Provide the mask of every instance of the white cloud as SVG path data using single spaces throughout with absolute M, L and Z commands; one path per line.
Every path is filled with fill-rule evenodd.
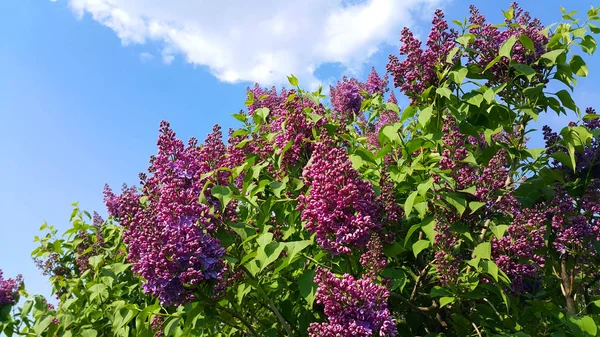
M 140 54 L 140 59 L 143 63 L 148 62 L 153 59 L 154 56 L 151 54 L 147 52 L 143 52 L 141 53 Z
M 311 86 L 318 82 L 314 75 L 314 70 L 324 63 L 339 63 L 348 69 L 357 69 L 385 43 L 393 43 L 398 40 L 401 27 L 413 25 L 426 11 L 431 16 L 433 9 L 441 0 L 288 0 L 284 1 L 260 0 L 250 2 L 239 0 L 215 1 L 201 0 L 68 0 L 71 7 L 78 17 L 88 14 L 95 20 L 111 28 L 121 40 L 123 44 L 157 42 L 164 47 L 161 56 L 165 63 L 171 63 L 175 56 L 181 55 L 188 63 L 206 67 L 218 79 L 225 82 L 256 81 L 264 85 L 283 83 L 288 75 L 293 73 L 306 85 Z

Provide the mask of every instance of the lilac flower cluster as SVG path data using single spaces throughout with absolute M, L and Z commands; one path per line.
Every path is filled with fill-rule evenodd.
M 290 93 L 294 91 L 289 92 L 285 89 L 281 89 L 279 95 L 275 87 L 268 89 L 260 87 L 260 85 L 256 83 L 253 88 L 248 88 L 247 93 L 248 97 L 253 96 L 253 103 L 247 107 L 249 115 L 253 115 L 254 111 L 260 108 L 268 108 L 272 110 L 278 107 L 283 106 L 287 99 Z
M 457 36 L 457 32 L 452 29 L 448 31 L 448 24 L 444 19 L 444 15 L 442 11 L 437 9 L 431 24 L 433 25 L 426 42 L 427 49 L 421 49 L 421 43 L 408 28 L 404 28 L 401 33 L 401 40 L 402 45 L 399 51 L 400 55 L 404 55 L 407 57 L 401 62 L 398 57 L 391 55 L 387 65 L 387 69 L 394 79 L 394 85 L 415 102 L 422 93 L 429 87 L 438 83 L 437 71 L 439 70 L 440 65 L 445 65 L 447 57 L 455 45 L 454 41 Z
M 365 91 L 370 95 L 383 95 L 384 92 L 387 91 L 387 81 L 381 78 L 373 66 L 372 69 L 364 86 Z
M 599 185 L 600 181 L 595 180 L 592 185 L 588 188 L 581 204 L 581 208 L 577 207 L 577 203 L 575 199 L 568 195 L 566 191 L 559 189 L 552 203 L 553 207 L 549 210 L 552 215 L 551 226 L 555 236 L 553 244 L 556 249 L 560 254 L 564 254 L 568 253 L 573 256 L 578 256 L 589 257 L 595 255 L 594 242 L 600 241 L 600 229 L 598 225 L 598 219 L 593 216 L 598 213 L 600 202 L 598 198 L 600 195 Z
M 380 232 L 381 226 L 378 220 L 379 208 L 375 202 L 375 194 L 371 185 L 360 178 L 358 173 L 353 167 L 344 148 L 333 147 L 330 141 L 326 141 L 316 144 L 310 162 L 304 169 L 302 176 L 306 185 L 310 187 L 309 195 L 298 196 L 298 210 L 302 210 L 301 217 L 306 223 L 306 229 L 316 234 L 317 242 L 326 250 L 334 254 L 350 254 L 353 247 L 361 247 L 367 244 L 371 234 Z
M 60 256 L 56 253 L 52 253 L 44 259 L 34 259 L 34 264 L 35 262 L 37 268 L 41 271 L 44 276 L 49 276 L 53 277 L 58 276 L 65 276 L 70 271 L 62 263 L 60 260 Z
M 496 264 L 503 271 L 511 278 L 512 284 L 512 291 L 515 293 L 521 293 L 525 291 L 524 284 L 524 280 L 528 278 L 535 278 L 539 269 L 544 267 L 545 259 L 540 255 L 536 254 L 535 250 L 544 247 L 545 243 L 544 235 L 546 231 L 545 222 L 547 218 L 547 213 L 543 204 L 537 207 L 523 210 L 516 215 L 512 223 L 506 230 L 506 235 L 499 239 L 495 237 L 492 242 L 492 255 Z
M 152 330 L 155 332 L 155 337 L 163 337 L 164 335 L 163 329 L 164 321 L 162 316 L 157 315 L 152 318 L 151 325 Z
M 361 255 L 360 262 L 363 267 L 366 271 L 365 276 L 369 278 L 374 279 L 387 265 L 387 259 L 383 252 L 383 248 L 381 240 L 377 235 L 373 235 L 366 248 L 367 248 L 365 252 Z
M 445 134 L 442 138 L 443 148 L 439 164 L 441 170 L 451 170 L 450 176 L 456 180 L 456 191 L 476 186 L 475 197 L 480 201 L 485 202 L 487 211 L 499 212 L 506 214 L 513 214 L 517 211 L 519 203 L 510 192 L 515 186 L 511 182 L 506 150 L 499 150 L 487 164 L 477 166 L 465 162 L 469 152 L 467 142 L 475 150 L 479 147 L 483 149 L 487 146 L 483 137 L 466 136 L 461 133 L 454 118 L 450 116 L 446 116 L 442 130 Z M 493 141 L 502 141 L 514 137 L 504 132 L 493 136 Z
M 326 112 L 322 104 L 318 105 L 305 97 L 297 94 L 295 90 L 288 91 L 284 89 L 279 93 L 273 88 L 269 90 L 261 88 L 257 85 L 252 89 L 248 88 L 248 95 L 254 97 L 254 103 L 248 107 L 248 111 L 251 116 L 257 108 L 269 108 L 269 114 L 266 122 L 262 125 L 260 130 L 249 135 L 253 141 L 245 143 L 242 149 L 235 149 L 231 154 L 240 153 L 235 156 L 241 158 L 241 154 L 247 155 L 254 154 L 265 159 L 274 155 L 282 157 L 281 166 L 277 172 L 272 165 L 268 166 L 267 170 L 277 177 L 281 176 L 289 169 L 296 167 L 298 163 L 309 158 L 311 150 L 311 144 L 309 140 L 313 139 L 313 129 L 321 130 L 322 126 L 327 123 Z M 321 120 L 314 122 L 307 114 L 308 109 L 313 114 L 322 116 Z M 268 140 L 263 136 L 270 133 L 276 134 L 273 138 Z
M 449 224 L 446 219 L 439 218 L 436 222 L 435 228 L 436 232 L 434 240 L 434 247 L 435 253 L 433 262 L 436 266 L 436 270 L 443 285 L 449 285 L 457 281 L 459 273 L 460 265 L 463 261 L 461 256 L 454 254 L 453 250 L 458 240 L 458 233 L 452 231 Z
M 101 253 L 100 249 L 104 243 L 102 228 L 104 221 L 100 215 L 94 212 L 93 219 L 93 233 L 90 233 L 80 230 L 77 235 L 80 240 L 79 244 L 75 248 L 76 255 L 75 260 L 76 264 L 79 268 L 79 272 L 83 272 L 89 268 L 89 258 Z
M 107 186 L 105 190 L 105 201 L 110 215 L 116 218 L 126 229 L 124 239 L 129 248 L 128 259 L 134 263 L 132 270 L 144 278 L 144 290 L 160 299 L 163 304 L 174 305 L 185 303 L 194 299 L 194 293 L 205 283 L 217 283 L 222 279 L 223 261 L 221 257 L 225 251 L 218 240 L 210 234 L 217 230 L 218 225 L 208 206 L 198 202 L 207 178 L 201 176 L 221 166 L 224 160 L 226 148 L 222 142 L 219 128 L 215 128 L 213 133 L 208 136 L 203 146 L 197 146 L 195 138 L 190 141 L 187 147 L 176 136 L 167 123 L 162 121 L 158 143 L 158 155 L 152 158 L 149 171 L 153 176 L 143 179 L 144 186 L 141 195 L 133 188 L 124 187 L 122 195 L 115 195 Z M 217 183 L 226 176 L 216 176 Z M 145 204 L 139 200 L 143 195 L 146 199 Z
M 469 61 L 478 65 L 481 69 L 485 69 L 489 63 L 495 59 L 498 54 L 499 47 L 510 38 L 514 36 L 517 40 L 513 48 L 511 55 L 511 60 L 504 60 L 495 64 L 490 69 L 493 75 L 492 83 L 503 83 L 509 81 L 512 75 L 509 73 L 508 61 L 529 65 L 536 61 L 546 51 L 545 47 L 549 38 L 542 33 L 544 28 L 541 22 L 537 19 L 532 19 L 528 12 L 523 12 L 516 2 L 511 4 L 511 11 L 513 11 L 513 18 L 510 20 L 506 20 L 506 30 L 501 30 L 496 26 L 486 22 L 485 18 L 474 5 L 470 5 L 470 12 L 471 15 L 468 21 L 471 25 L 468 31 L 476 37 L 469 46 L 473 51 L 469 56 Z M 522 34 L 527 37 L 533 42 L 533 50 L 529 50 L 520 42 L 519 38 Z
M 272 111 L 273 119 L 271 126 L 271 132 L 277 133 L 274 139 L 274 144 L 277 150 L 275 152 L 277 155 L 282 156 L 282 170 L 294 167 L 302 159 L 308 159 L 313 145 L 307 141 L 313 139 L 313 129 L 320 130 L 319 133 L 323 132 L 322 126 L 327 123 L 326 112 L 322 105 L 317 106 L 315 103 L 305 98 L 296 95 L 290 100 L 286 101 L 286 103 L 278 109 Z M 308 107 L 312 113 L 323 117 L 314 123 L 307 115 L 305 111 Z M 289 144 L 292 144 L 287 151 L 282 150 Z
M 375 123 L 368 125 L 366 135 L 367 139 L 367 143 L 376 149 L 380 149 L 380 143 L 378 137 L 380 131 L 385 125 L 389 125 L 398 122 L 400 118 L 398 114 L 394 111 L 390 110 L 383 110 L 379 115 Z M 387 102 L 397 104 L 397 100 L 393 91 L 388 98 Z
M 21 274 L 14 278 L 3 279 L 3 272 L 0 268 L 0 306 L 8 305 L 11 306 L 16 304 L 18 300 L 19 295 L 18 294 L 20 288 L 23 283 L 23 280 Z
M 589 145 L 585 146 L 582 152 L 575 152 L 576 162 L 576 166 L 575 171 L 578 173 L 586 173 L 590 170 L 596 174 L 596 177 L 600 177 L 600 141 L 598 137 L 594 137 Z M 566 147 L 560 144 L 562 137 L 552 130 L 549 126 L 545 125 L 543 128 L 543 134 L 546 145 L 546 153 L 551 155 L 556 152 L 565 152 L 567 151 Z M 600 128 L 600 119 L 591 118 L 584 120 L 583 126 L 591 131 Z M 553 160 L 552 164 L 557 167 L 561 168 L 570 174 L 573 173 L 571 169 L 564 166 L 556 160 Z M 591 108 L 586 108 L 586 115 L 590 116 L 594 116 L 596 113 L 595 109 Z M 575 122 L 570 122 L 569 127 L 577 126 Z
M 355 115 L 360 111 L 361 105 L 364 98 L 361 94 L 361 92 L 366 90 L 364 84 L 353 78 L 348 78 L 344 75 L 342 81 L 338 81 L 336 87 L 330 86 L 330 93 L 331 103 L 334 109 L 337 113 L 337 118 L 344 124 L 352 120 Z
M 390 292 L 384 287 L 373 283 L 373 281 L 365 278 L 356 280 L 349 274 L 344 274 L 340 279 L 329 271 L 318 267 L 315 281 L 318 285 L 316 301 L 324 306 L 324 310 L 329 322 L 325 323 L 311 323 L 308 332 L 310 337 L 370 337 L 374 335 L 385 337 L 393 337 L 397 335 L 395 323 L 387 307 L 387 300 Z
M 465 136 L 460 132 L 455 119 L 451 116 L 447 115 L 442 128 L 443 135 L 442 140 L 444 148 L 442 152 L 439 164 L 439 168 L 442 170 L 450 170 L 454 173 L 453 176 L 457 178 L 457 189 L 465 189 L 473 180 L 474 170 L 469 164 L 461 162 L 468 156 L 468 151 L 465 145 Z
M 382 217 L 387 225 L 389 225 L 385 227 L 390 227 L 399 222 L 402 218 L 404 214 L 403 208 L 396 198 L 396 192 L 393 180 L 391 180 L 388 173 L 384 171 L 380 180 L 380 187 L 381 193 L 376 199 L 377 204 L 381 205 L 382 211 Z M 393 235 L 393 233 L 389 233 L 388 235 Z

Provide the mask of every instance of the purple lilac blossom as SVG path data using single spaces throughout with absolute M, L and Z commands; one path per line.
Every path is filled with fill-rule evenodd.
M 15 278 L 11 278 L 3 279 L 3 272 L 0 268 L 0 306 L 7 305 L 12 306 L 16 304 L 18 300 L 19 296 L 18 292 L 23 283 L 22 275 L 19 275 Z
M 152 158 L 149 172 L 153 175 L 146 179 L 141 194 L 134 188 L 124 187 L 122 195 L 115 195 L 107 186 L 105 190 L 105 201 L 110 215 L 114 217 L 126 228 L 124 239 L 129 248 L 128 259 L 134 264 L 132 270 L 145 279 L 142 289 L 158 298 L 166 305 L 176 305 L 185 303 L 194 299 L 194 292 L 207 283 L 214 284 L 221 281 L 224 262 L 221 258 L 225 251 L 218 240 L 212 236 L 219 226 L 207 205 L 198 202 L 207 178 L 202 176 L 223 165 L 227 149 L 221 140 L 220 128 L 215 127 L 202 146 L 197 146 L 195 138 L 191 140 L 186 147 L 181 140 L 175 138 L 175 134 L 170 128 L 168 122 L 162 122 L 158 144 L 158 154 Z M 217 184 L 226 179 L 226 175 L 218 175 L 213 178 Z M 146 199 L 144 206 L 140 200 L 143 195 Z M 218 206 L 218 200 L 208 200 Z
M 379 208 L 375 202 L 375 195 L 372 185 L 360 179 L 359 174 L 352 165 L 344 148 L 334 147 L 328 141 L 316 144 L 309 164 L 305 167 L 302 176 L 305 182 L 310 188 L 308 195 L 299 195 L 298 200 L 298 210 L 302 210 L 301 219 L 306 222 L 306 229 L 316 234 L 317 243 L 326 250 L 334 254 L 350 254 L 353 247 L 364 247 L 369 240 L 371 234 L 379 232 L 382 227 L 378 220 Z
M 308 332 L 310 337 L 337 337 L 341 336 L 356 337 L 370 337 L 374 335 L 385 337 L 393 337 L 397 335 L 395 323 L 387 307 L 387 300 L 390 292 L 384 287 L 376 284 L 370 279 L 366 278 L 355 280 L 350 274 L 345 274 L 340 278 L 325 269 L 319 267 L 314 280 L 318 285 L 316 301 L 324 306 L 324 311 L 328 319 L 328 323 L 311 323 Z
M 468 47 L 475 51 L 470 54 L 469 61 L 478 65 L 481 69 L 485 69 L 497 56 L 499 48 L 510 38 L 514 36 L 517 40 L 511 52 L 511 61 L 516 63 L 530 65 L 538 59 L 546 51 L 545 47 L 548 41 L 548 37 L 542 33 L 544 27 L 538 19 L 532 19 L 528 12 L 524 12 L 516 2 L 510 5 L 513 14 L 513 19 L 506 20 L 506 29 L 502 30 L 495 25 L 486 22 L 485 18 L 474 5 L 470 5 L 470 12 L 471 15 L 468 21 L 471 25 L 468 31 L 475 37 Z M 497 63 L 491 67 L 489 71 L 493 74 L 491 84 L 508 82 L 513 77 L 508 66 L 508 61 L 505 56 L 503 61 Z M 533 42 L 533 50 L 529 50 L 521 43 L 519 38 L 522 34 L 527 37 Z
M 454 39 L 457 37 L 457 33 L 452 29 L 448 30 L 448 24 L 444 19 L 444 15 L 442 11 L 438 9 L 435 13 L 432 23 L 432 27 L 426 42 L 427 49 L 423 50 L 420 42 L 407 27 L 402 30 L 400 40 L 402 44 L 399 51 L 399 55 L 404 55 L 407 57 L 401 62 L 398 57 L 391 55 L 388 62 L 387 67 L 388 72 L 392 75 L 395 87 L 400 88 L 401 92 L 410 97 L 413 103 L 418 100 L 420 95 L 429 87 L 438 83 L 438 79 L 437 72 L 440 65 L 445 65 L 452 66 L 446 63 L 446 58 L 455 45 Z

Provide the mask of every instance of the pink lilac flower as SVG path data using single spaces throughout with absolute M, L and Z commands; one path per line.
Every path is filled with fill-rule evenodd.
M 21 275 L 19 275 L 15 278 L 3 279 L 3 272 L 0 268 L 0 306 L 7 305 L 12 306 L 16 304 L 18 300 L 19 296 L 18 292 L 23 283 L 23 279 Z
M 385 79 L 381 79 L 379 75 L 376 71 L 374 67 L 372 67 L 371 73 L 370 73 L 366 82 L 365 83 L 365 90 L 369 95 L 373 95 L 377 94 L 381 95 L 385 92 L 387 88 L 387 84 Z
M 370 337 L 374 335 L 384 337 L 393 337 L 397 335 L 395 323 L 387 307 L 387 300 L 390 292 L 384 287 L 376 284 L 370 279 L 366 278 L 355 280 L 350 274 L 344 274 L 341 278 L 336 276 L 329 271 L 319 267 L 314 280 L 318 285 L 316 301 L 324 306 L 324 311 L 328 319 L 328 323 L 311 323 L 308 332 L 310 337 Z
M 387 259 L 384 254 L 383 250 L 382 241 L 378 236 L 374 235 L 371 239 L 367 245 L 366 250 L 361 256 L 360 261 L 361 264 L 366 271 L 364 275 L 369 278 L 375 279 L 378 274 L 387 266 Z
M 538 19 L 532 19 L 528 12 L 524 12 L 516 3 L 512 3 L 510 7 L 513 12 L 513 18 L 506 21 L 506 28 L 502 30 L 498 27 L 487 22 L 485 18 L 474 5 L 470 6 L 470 17 L 468 21 L 472 25 L 468 32 L 475 35 L 475 40 L 468 46 L 474 51 L 469 54 L 470 61 L 478 65 L 481 69 L 485 69 L 489 63 L 495 59 L 501 46 L 505 42 L 511 37 L 515 37 L 517 41 L 514 46 L 511 55 L 511 60 L 505 58 L 490 68 L 492 75 L 491 83 L 503 83 L 509 81 L 513 75 L 509 72 L 508 61 L 523 64 L 530 65 L 534 62 L 546 51 L 545 47 L 548 41 L 548 37 L 543 34 L 544 27 Z M 522 34 L 527 37 L 533 42 L 533 50 L 529 50 L 521 43 L 519 39 Z
M 160 299 L 163 304 L 174 305 L 185 303 L 194 299 L 194 292 L 206 285 L 213 285 L 221 281 L 224 262 L 221 258 L 225 251 L 218 240 L 212 236 L 220 225 L 216 220 L 208 205 L 199 203 L 200 197 L 207 182 L 226 183 L 227 173 L 221 174 L 209 178 L 202 176 L 222 166 L 226 157 L 226 148 L 221 139 L 220 129 L 215 127 L 202 146 L 198 146 L 195 139 L 190 140 L 187 147 L 177 138 L 167 122 L 162 122 L 158 144 L 158 154 L 151 159 L 151 164 L 148 170 L 152 175 L 144 180 L 142 192 L 138 193 L 135 188 L 124 187 L 122 195 L 116 195 L 107 187 L 105 191 L 105 201 L 110 215 L 117 219 L 126 229 L 124 239 L 129 248 L 128 258 L 133 264 L 132 270 L 145 279 L 143 286 L 145 291 Z M 216 209 L 220 209 L 219 201 L 209 195 L 205 195 Z M 140 199 L 143 195 L 146 199 L 143 205 Z
M 331 86 L 330 91 L 331 102 L 336 113 L 337 118 L 344 124 L 353 119 L 356 114 L 360 111 L 361 105 L 364 98 L 361 93 L 361 92 L 365 90 L 365 85 L 354 78 L 347 78 L 345 75 L 340 83 L 340 80 L 335 87 Z
M 407 27 L 402 30 L 400 40 L 402 44 L 399 51 L 399 55 L 404 55 L 407 57 L 401 62 L 398 57 L 391 55 L 388 62 L 387 67 L 388 72 L 392 75 L 395 87 L 400 88 L 401 92 L 410 97 L 413 103 L 418 100 L 420 95 L 429 87 L 437 84 L 439 80 L 437 74 L 439 67 L 444 65 L 451 66 L 446 63 L 446 59 L 450 52 L 456 45 L 454 40 L 458 34 L 453 30 L 448 30 L 448 24 L 444 19 L 444 15 L 442 11 L 438 9 L 432 21 L 432 28 L 426 42 L 427 49 L 423 50 L 420 42 Z
M 306 229 L 316 234 L 317 243 L 326 250 L 334 254 L 351 254 L 352 248 L 365 246 L 369 240 L 371 234 L 380 231 L 381 225 L 378 220 L 379 208 L 375 201 L 375 194 L 371 185 L 360 178 L 358 173 L 353 167 L 344 148 L 333 147 L 331 142 L 326 141 L 316 144 L 310 162 L 304 169 L 302 177 L 305 183 L 310 189 L 308 195 L 299 195 L 298 200 L 298 210 L 302 210 L 301 217 L 306 223 Z
M 547 217 L 547 213 L 544 205 L 539 205 L 535 208 L 525 209 L 516 215 L 511 225 L 507 228 L 505 236 L 498 238 L 494 237 L 492 243 L 492 256 L 497 266 L 510 277 L 512 282 L 512 291 L 515 293 L 521 293 L 525 291 L 524 284 L 525 280 L 537 277 L 538 270 L 544 267 L 545 259 L 536 253 L 537 249 L 544 247 L 545 243 L 544 237 L 546 230 L 545 224 Z
M 459 275 L 460 266 L 463 261 L 461 256 L 454 254 L 453 250 L 458 240 L 458 233 L 454 232 L 450 229 L 450 225 L 447 220 L 442 217 L 436 221 L 435 227 L 436 233 L 434 240 L 434 249 L 435 253 L 433 262 L 436 266 L 436 270 L 439 276 L 440 282 L 444 285 L 449 285 L 455 283 Z

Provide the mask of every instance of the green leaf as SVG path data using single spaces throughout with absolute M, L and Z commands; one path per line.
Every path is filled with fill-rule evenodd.
M 130 268 L 132 264 L 116 263 L 114 263 L 110 265 L 107 268 L 114 272 L 115 275 L 117 275 L 121 274 Z
M 573 72 L 578 76 L 583 77 L 587 77 L 588 75 L 588 68 L 584 60 L 578 55 L 573 55 L 570 62 L 569 63 Z
M 403 246 L 397 242 L 393 242 L 393 244 L 388 245 L 384 245 L 383 249 L 385 256 L 389 257 L 393 257 L 396 256 L 404 250 Z
M 421 251 L 429 247 L 431 242 L 428 240 L 418 240 L 420 241 L 415 242 L 412 247 L 413 253 L 415 256 L 416 257 L 418 256 Z
M 455 207 L 461 216 L 463 216 L 462 215 L 466 209 L 466 207 L 467 203 L 465 199 L 459 195 L 455 193 L 448 193 L 446 197 L 448 197 L 446 199 L 451 205 Z
M 288 75 L 287 78 L 289 82 L 293 87 L 297 87 L 298 85 L 298 80 L 292 73 L 289 77 Z
M 498 267 L 493 261 L 489 260 L 481 260 L 479 264 L 482 268 L 484 272 L 492 276 L 497 283 L 498 281 L 498 277 L 499 269 Z
M 421 183 L 417 186 L 417 190 L 420 195 L 424 197 L 428 196 L 427 195 L 427 192 L 432 188 L 433 184 L 433 179 L 431 178 Z
M 564 165 L 570 168 L 574 171 L 575 171 L 575 165 L 574 161 L 572 161 L 570 156 L 566 153 L 565 152 L 557 151 L 552 154 L 551 157 L 555 159 Z
M 309 305 L 309 307 L 312 307 L 315 297 L 316 289 L 317 287 L 314 281 L 315 274 L 316 274 L 314 270 L 306 270 L 298 279 L 298 283 L 300 294 L 307 302 Z
M 473 201 L 471 202 L 469 202 L 469 207 L 471 210 L 471 214 L 475 213 L 477 210 L 487 204 L 485 202 L 481 202 Z
M 168 321 L 167 321 L 164 327 L 164 332 L 165 336 L 173 336 L 178 326 L 179 320 L 182 318 L 178 317 L 173 317 Z
M 579 109 L 576 105 L 568 91 L 567 91 L 563 89 L 557 92 L 556 91 L 556 95 L 560 100 L 563 105 L 571 110 L 578 113 Z
M 21 310 L 21 314 L 19 314 L 23 317 L 28 315 L 31 310 L 33 306 L 33 301 L 29 300 L 23 304 L 23 306 Z
M 422 227 L 418 224 L 415 224 L 410 227 L 405 237 L 404 243 L 404 247 L 406 247 L 409 240 L 415 231 L 421 228 Z
M 299 241 L 289 242 L 285 243 L 285 246 L 289 261 L 292 261 L 297 254 L 312 244 L 312 240 L 302 240 L 304 241 Z
M 465 189 L 459 190 L 459 192 L 467 193 L 473 195 L 475 195 L 477 186 L 473 185 Z
M 507 11 L 502 10 L 504 17 L 509 21 L 513 19 L 514 15 L 514 7 L 511 6 Z
M 479 93 L 475 93 L 471 92 L 473 93 L 469 93 L 466 95 L 464 95 L 469 97 L 464 97 L 468 103 L 475 106 L 480 107 L 484 99 L 483 95 Z
M 519 42 L 526 48 L 530 51 L 535 52 L 535 47 L 533 41 L 527 35 L 523 34 L 522 33 L 519 37 Z
M 385 136 L 388 140 L 397 145 L 401 144 L 401 140 L 399 134 L 398 135 L 399 126 L 395 125 L 386 125 L 381 128 L 381 129 L 379 134 Z
M 484 92 L 483 97 L 489 105 L 490 104 L 494 101 L 496 95 L 493 89 L 489 88 Z
M 436 93 L 441 96 L 445 97 L 449 99 L 451 97 L 452 93 L 450 89 L 446 87 L 440 87 L 436 89 Z
M 508 58 L 509 60 L 511 57 L 512 49 L 516 42 L 516 36 L 512 35 L 502 44 L 499 50 L 499 56 L 503 56 Z
M 461 36 L 457 38 L 456 37 L 456 42 L 466 47 L 470 42 L 474 40 L 475 36 L 472 34 L 465 34 Z
M 247 120 L 247 115 L 243 114 L 239 113 L 241 114 L 232 114 L 233 117 L 237 120 L 242 122 L 246 122 Z M 250 105 L 252 105 L 251 103 Z
M 590 316 L 586 316 L 580 317 L 572 316 L 568 318 L 568 324 L 575 336 L 596 336 L 598 328 L 594 320 Z
M 144 308 L 137 316 L 136 319 L 136 329 L 141 330 L 145 323 L 149 315 L 153 313 L 157 313 L 160 311 L 160 307 L 158 304 L 154 304 Z
M 398 105 L 390 102 L 387 102 L 385 105 L 387 110 L 395 112 L 397 114 L 401 113 L 399 108 Z
M 93 256 L 88 259 L 90 266 L 92 266 L 94 270 L 98 270 L 100 265 L 104 263 L 104 256 L 102 255 L 95 255 L 97 256 Z
M 531 81 L 537 74 L 537 73 L 532 67 L 528 66 L 529 65 L 514 63 L 516 64 L 512 64 L 512 67 L 519 73 L 525 75 L 528 80 Z
M 491 257 L 491 244 L 488 242 L 483 242 L 478 245 L 474 250 L 475 257 L 477 257 L 483 259 L 488 259 L 488 261 Z
M 427 106 L 427 107 L 420 111 L 418 118 L 419 124 L 423 126 L 424 128 L 428 122 L 430 120 L 433 113 L 433 111 L 432 106 Z
M 563 49 L 556 49 L 558 50 L 553 50 L 544 54 L 540 56 L 540 59 L 544 59 L 549 61 L 551 65 L 555 64 L 558 57 L 564 53 L 566 51 Z
M 246 107 L 247 106 L 250 106 L 254 104 L 255 100 L 254 99 L 254 94 L 252 92 L 248 92 L 247 94 L 248 96 L 245 102 Z
M 455 83 L 461 85 L 465 79 L 468 73 L 468 69 L 464 67 L 460 68 L 460 69 L 450 72 L 449 77 L 449 79 L 453 81 Z
M 103 284 L 99 283 L 91 286 L 89 289 L 91 293 L 90 296 L 90 301 L 92 301 L 99 296 L 101 300 L 107 298 L 108 296 L 107 286 Z
M 391 283 L 390 290 L 400 289 L 400 293 L 402 291 L 407 282 L 406 274 L 403 270 L 399 269 L 387 268 L 382 272 L 381 276 L 391 279 Z
M 433 297 L 440 297 L 452 295 L 452 293 L 447 289 L 443 288 L 439 286 L 434 286 L 431 290 L 430 292 L 430 296 Z
M 413 191 L 408 197 L 404 205 L 404 210 L 406 214 L 406 217 L 408 217 L 412 211 L 415 199 L 417 197 L 418 193 L 418 191 Z
M 258 249 L 256 258 L 255 259 L 258 263 L 259 268 L 260 266 L 260 271 L 264 270 L 265 268 L 278 259 L 281 253 L 285 247 L 285 245 L 278 242 L 272 242 L 267 245 Z
M 458 51 L 459 51 L 459 47 L 457 46 L 455 46 L 448 54 L 446 58 L 446 63 L 451 64 L 455 63 L 454 62 L 454 58 Z
M 239 129 L 235 131 L 231 134 L 232 137 L 245 136 L 251 133 L 251 131 L 244 129 Z
M 263 107 L 255 110 L 253 115 L 253 119 L 255 122 L 255 123 L 259 124 L 266 120 L 267 116 L 269 115 L 270 111 L 268 108 Z
M 266 227 L 265 230 L 262 234 L 261 233 L 257 239 L 257 243 L 258 243 L 260 247 L 265 247 L 273 241 L 273 234 L 267 231 L 266 232 Z
M 488 65 L 484 68 L 484 72 L 488 70 L 492 67 L 498 62 L 502 59 L 502 56 L 496 56 L 493 60 L 488 63 Z
M 585 52 L 590 55 L 594 53 L 597 47 L 597 44 L 594 38 L 590 35 L 586 35 L 583 39 L 579 44 L 584 52 Z
M 401 117 L 400 122 L 403 122 L 410 118 L 411 118 L 415 115 L 417 111 L 415 107 L 411 106 L 409 106 L 404 109 L 404 110 Z
M 457 299 L 454 297 L 441 297 L 439 301 L 440 301 L 440 307 L 443 308 L 443 307 L 452 303 Z
M 221 211 L 224 211 L 225 208 L 228 204 L 233 198 L 233 193 L 229 187 L 227 186 L 216 185 L 211 188 L 211 194 L 219 200 L 221 205 Z
M 116 313 L 115 317 L 115 321 L 113 321 L 113 327 L 115 330 L 119 329 L 124 326 L 125 326 L 136 316 L 137 312 L 136 310 L 126 307 L 121 309 Z
M 80 332 L 81 336 L 82 337 L 96 337 L 97 335 L 98 334 L 96 330 L 92 329 L 85 329 Z
M 492 232 L 498 239 L 502 238 L 508 227 L 508 225 L 498 225 L 494 226 L 491 226 L 490 228 Z
M 544 148 L 535 148 L 533 149 L 528 149 L 526 150 L 529 155 L 530 156 L 531 156 L 533 160 L 537 160 L 540 156 L 540 155 L 546 151 L 546 149 Z
M 46 316 L 41 320 L 36 322 L 35 327 L 34 325 L 34 330 L 38 336 L 41 336 L 43 331 L 49 326 L 52 321 L 53 317 L 51 316 Z

